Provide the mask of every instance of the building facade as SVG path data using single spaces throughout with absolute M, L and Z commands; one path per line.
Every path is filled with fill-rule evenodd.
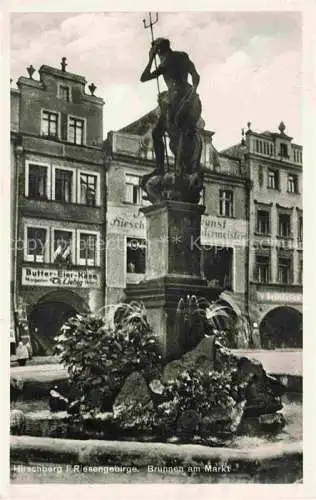
M 157 109 L 117 132 L 110 132 L 104 144 L 102 116 L 104 101 L 94 95 L 95 87 L 92 83 L 87 94 L 85 77 L 68 72 L 64 58 L 59 69 L 44 65 L 39 70 L 39 79 L 33 79 L 34 67 L 27 68 L 30 77 L 20 77 L 15 88 L 11 88 L 11 216 L 12 265 L 11 296 L 12 325 L 30 330 L 36 353 L 51 353 L 54 335 L 68 317 L 78 312 L 96 311 L 105 306 L 126 300 L 125 290 L 131 285 L 140 282 L 145 278 L 147 238 L 146 220 L 140 208 L 148 204 L 140 186 L 140 178 L 155 168 L 151 131 L 157 117 Z M 202 217 L 201 239 L 192 243 L 201 249 L 201 275 L 206 278 L 209 287 L 218 291 L 219 300 L 235 318 L 242 313 L 252 327 L 252 345 L 259 348 L 302 347 L 302 274 L 303 270 L 302 149 L 285 132 L 285 125 L 281 122 L 278 133 L 252 131 L 250 124 L 240 143 L 219 153 L 213 145 L 213 132 L 202 129 L 203 145 L 201 162 L 204 173 L 204 186 L 200 202 L 206 209 Z M 238 347 L 247 347 L 241 338 L 235 340 Z M 168 161 L 171 166 L 174 160 L 168 146 Z
M 68 317 L 76 312 L 95 311 L 104 306 L 105 282 L 105 255 L 103 243 L 105 239 L 105 173 L 103 139 L 103 100 L 94 95 L 95 85 L 89 85 L 90 94 L 85 92 L 86 81 L 84 77 L 66 71 L 66 61 L 62 59 L 61 70 L 45 65 L 40 67 L 38 80 L 33 78 L 34 68 L 28 68 L 29 77 L 19 77 L 16 89 L 11 88 L 11 97 L 12 227 L 12 308 L 18 325 L 25 323 L 29 328 L 36 353 L 50 353 L 57 330 Z
M 192 243 L 202 248 L 201 273 L 208 281 L 208 286 L 220 290 L 220 300 L 235 313 L 241 312 L 247 315 L 248 229 L 247 201 L 249 196 L 249 183 L 242 161 L 225 157 L 218 154 L 212 142 L 213 132 L 203 130 L 203 147 L 201 163 L 204 171 L 205 185 L 200 201 L 206 208 L 202 217 L 201 240 Z M 107 173 L 108 202 L 107 207 L 106 303 L 111 304 L 124 300 L 126 287 L 144 280 L 146 268 L 146 220 L 140 209 L 149 202 L 145 200 L 140 185 L 140 177 L 155 169 L 150 130 L 154 116 L 154 111 L 119 131 L 110 133 L 106 141 L 108 154 L 111 160 Z M 172 155 L 168 147 L 168 162 L 173 163 Z
M 242 144 L 231 147 L 221 153 L 228 158 L 242 159 L 247 169 L 252 188 L 249 193 L 249 314 L 257 333 L 255 342 L 258 347 L 266 348 L 285 347 L 302 347 L 302 315 L 303 237 L 302 182 L 302 147 L 294 143 L 292 138 L 285 133 L 285 124 L 280 122 L 278 134 L 268 131 L 257 133 L 251 130 L 250 123 Z

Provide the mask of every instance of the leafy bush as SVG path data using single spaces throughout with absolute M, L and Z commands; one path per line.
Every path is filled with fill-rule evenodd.
M 227 424 L 230 420 L 230 410 L 235 405 L 235 401 L 231 396 L 231 378 L 230 374 L 213 372 L 203 372 L 193 368 L 184 371 L 174 380 L 172 380 L 167 383 L 164 391 L 165 401 L 157 406 L 158 422 L 158 427 L 165 433 L 175 431 L 178 436 L 182 438 L 189 438 L 195 435 L 206 434 L 215 434 L 215 430 L 218 431 L 221 424 Z M 206 421 L 208 418 L 208 427 L 206 433 L 204 428 Z
M 206 321 L 219 342 L 224 346 L 232 349 L 241 348 L 249 348 L 251 345 L 251 328 L 249 318 L 241 313 L 232 315 L 229 314 L 229 306 L 225 306 L 212 302 L 214 303 L 209 303 L 205 309 L 205 315 Z
M 80 402 L 80 412 L 94 412 L 111 410 L 113 402 L 128 375 L 135 371 L 141 371 L 146 379 L 150 378 L 162 361 L 162 357 L 157 338 L 153 334 L 147 320 L 144 307 L 135 303 L 119 305 L 115 312 L 112 328 L 105 318 L 90 314 L 84 315 L 78 315 L 68 320 L 61 329 L 60 335 L 56 337 L 55 353 L 59 355 L 62 363 L 68 368 L 72 399 Z

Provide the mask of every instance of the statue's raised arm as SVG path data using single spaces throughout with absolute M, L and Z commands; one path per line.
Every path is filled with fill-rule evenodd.
M 162 69 L 160 68 L 156 70 L 152 71 L 151 70 L 156 54 L 156 46 L 153 44 L 149 52 L 149 61 L 144 70 L 139 81 L 144 82 L 154 79 L 155 79 L 162 74 Z

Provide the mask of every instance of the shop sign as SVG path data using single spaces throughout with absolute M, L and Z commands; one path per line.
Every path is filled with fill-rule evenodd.
M 247 221 L 240 219 L 235 219 L 206 215 L 201 217 L 201 241 L 202 245 L 239 246 L 248 246 Z M 120 234 L 123 236 L 129 236 L 146 238 L 146 221 L 145 217 L 139 210 L 132 207 L 108 207 L 107 234 Z
M 100 273 L 93 270 L 70 270 L 46 268 L 35 268 L 28 266 L 22 268 L 22 285 L 27 286 L 55 287 L 78 288 L 100 288 Z
M 138 209 L 136 210 L 131 207 L 108 207 L 107 224 L 107 230 L 108 234 L 119 234 L 124 235 L 128 234 L 137 237 L 146 237 L 146 221 L 145 217 Z
M 286 304 L 293 303 L 298 304 L 302 303 L 302 294 L 298 293 L 284 292 L 276 292 L 270 291 L 272 292 L 257 292 L 257 299 L 258 301 L 269 302 L 274 302 L 282 304 Z
M 201 239 L 202 245 L 209 245 L 234 246 L 248 246 L 247 221 L 240 219 L 233 219 L 208 215 L 204 215 L 201 220 Z

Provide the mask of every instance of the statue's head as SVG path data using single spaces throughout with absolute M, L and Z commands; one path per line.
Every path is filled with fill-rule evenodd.
M 163 54 L 169 51 L 170 49 L 170 42 L 168 39 L 164 38 L 157 38 L 153 43 L 152 45 L 156 48 L 156 51 L 158 55 Z

